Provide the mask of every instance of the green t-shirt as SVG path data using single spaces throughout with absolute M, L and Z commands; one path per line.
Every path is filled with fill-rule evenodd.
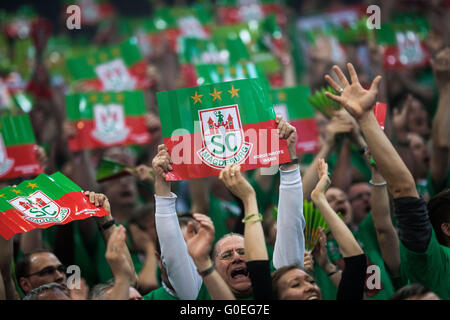
M 408 281 L 408 283 L 420 283 L 422 284 L 435 293 L 442 299 L 446 300 L 450 299 L 450 248 L 447 247 L 440 244 L 437 239 L 433 229 L 432 234 L 426 251 L 422 253 L 413 252 L 408 249 L 400 242 L 401 268 L 402 278 Z
M 149 293 L 143 297 L 145 301 L 146 300 L 179 300 L 179 298 L 173 296 L 169 293 L 167 291 L 164 287 L 160 287 L 160 288 L 154 290 Z M 203 282 L 196 300 L 211 300 L 211 298 L 207 289 L 204 283 Z M 253 300 L 252 296 L 248 297 L 242 298 L 237 298 L 237 300 Z
M 336 300 L 337 294 L 337 289 L 333 283 L 329 278 L 324 270 L 316 263 L 314 265 L 313 276 L 318 285 L 321 290 L 323 300 Z
M 392 277 L 387 270 L 383 260 L 379 246 L 375 228 L 373 222 L 371 213 L 369 213 L 360 224 L 358 230 L 354 234 L 356 240 L 357 240 L 368 259 L 368 266 L 375 265 L 380 268 L 380 275 L 381 289 L 369 289 L 366 282 L 365 291 L 365 295 L 368 300 L 386 300 L 390 298 L 396 290 L 404 284 L 404 282 L 400 282 L 398 277 Z M 315 266 L 314 275 L 317 276 L 316 281 L 321 289 L 324 300 L 328 299 L 336 299 L 337 290 L 324 272 L 319 266 Z M 328 253 L 330 260 L 341 268 L 344 268 L 344 262 L 337 243 L 335 239 L 329 239 L 327 242 Z
M 147 294 L 143 296 L 143 299 L 146 300 L 180 300 L 176 297 L 175 297 L 168 292 L 167 291 L 164 287 L 160 287 L 160 288 L 153 290 Z
M 395 287 L 389 272 L 386 268 L 379 245 L 378 240 L 371 213 L 370 212 L 361 223 L 355 235 L 356 239 L 361 243 L 364 253 L 367 255 L 369 262 L 368 266 L 374 264 L 380 268 L 381 289 L 368 289 L 366 283 L 366 292 L 368 300 L 386 300 L 390 298 L 398 288 Z M 398 276 L 394 284 L 398 285 Z

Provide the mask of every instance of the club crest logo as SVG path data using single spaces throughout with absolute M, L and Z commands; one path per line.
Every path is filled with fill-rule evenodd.
M 31 195 L 27 197 L 18 197 L 12 200 L 8 201 L 12 206 L 23 214 L 26 219 L 34 223 L 41 224 L 45 224 L 59 222 L 63 222 L 68 216 L 70 212 L 69 208 L 60 207 L 60 206 L 41 191 L 36 191 Z
M 95 67 L 95 71 L 98 77 L 102 83 L 104 91 L 117 91 L 130 90 L 134 88 L 137 80 L 131 77 L 122 59 L 114 59 L 114 60 L 101 64 Z
M 8 158 L 6 147 L 5 147 L 2 135 L 0 132 L 0 176 L 2 176 L 6 174 L 11 170 L 14 165 L 14 159 Z
M 204 163 L 216 169 L 222 169 L 228 164 L 238 164 L 243 162 L 249 155 L 252 148 L 252 144 L 245 141 L 244 134 L 241 123 L 237 104 L 236 105 L 200 110 L 199 117 L 201 124 L 201 128 L 203 148 L 196 152 Z
M 130 130 L 127 126 L 126 128 L 123 106 L 116 104 L 109 104 L 105 106 L 103 105 L 95 105 L 94 110 L 95 128 L 92 134 L 96 139 L 106 144 L 111 144 L 120 142 L 126 139 L 130 131 Z

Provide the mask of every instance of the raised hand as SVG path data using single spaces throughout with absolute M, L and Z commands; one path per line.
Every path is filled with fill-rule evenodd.
M 126 244 L 126 229 L 121 225 L 114 229 L 108 241 L 105 256 L 109 264 L 115 279 L 119 278 L 126 280 L 131 284 L 134 278 L 134 271 L 129 264 L 127 260 L 126 253 L 127 249 Z
M 319 241 L 316 246 L 312 252 L 312 254 L 315 260 L 324 270 L 328 263 L 330 263 L 329 261 L 327 248 L 326 243 L 326 235 L 323 228 L 319 228 L 319 232 L 320 236 Z
M 196 232 L 194 223 L 190 221 L 187 227 L 186 243 L 188 248 L 188 251 L 197 267 L 198 270 L 205 270 L 210 267 L 212 263 L 209 256 L 212 246 L 214 240 L 215 232 L 214 226 L 212 220 L 208 216 L 197 213 L 192 214 L 194 218 L 198 223 L 197 232 Z
M 348 133 L 352 132 L 353 128 L 353 126 L 352 122 L 347 119 L 335 115 L 327 125 L 325 129 L 325 143 L 332 147 L 335 145 L 336 141 L 336 135 L 342 133 Z
M 92 192 L 93 191 L 85 191 L 84 193 L 89 199 L 90 203 L 95 205 L 96 206 L 101 207 L 106 210 L 110 215 L 111 213 L 111 209 L 110 204 L 108 199 L 104 194 Z
M 275 120 L 278 125 L 277 129 L 279 133 L 279 137 L 282 139 L 286 139 L 289 152 L 291 159 L 295 159 L 297 157 L 296 152 L 296 145 L 297 135 L 296 128 L 288 123 L 287 121 L 283 120 L 281 115 L 277 115 Z
M 341 95 L 335 95 L 329 92 L 325 93 L 327 97 L 337 102 L 347 110 L 351 115 L 357 119 L 359 119 L 365 114 L 371 110 L 375 103 L 378 92 L 378 87 L 381 80 L 381 76 L 377 76 L 372 83 L 369 90 L 364 89 L 361 85 L 355 70 L 352 64 L 348 62 L 347 66 L 351 80 L 350 84 L 342 71 L 338 66 L 332 66 L 341 83 L 341 86 L 328 75 L 325 75 L 325 80 Z
M 131 237 L 133 241 L 134 246 L 138 252 L 145 253 L 146 253 L 149 247 L 153 247 L 152 242 L 153 241 L 150 234 L 146 231 L 141 229 L 136 223 L 130 223 L 129 225 L 129 229 Z
M 158 153 L 154 158 L 152 161 L 152 164 L 155 175 L 155 179 L 161 179 L 165 180 L 166 174 L 168 172 L 174 169 L 172 168 L 171 164 L 173 163 L 168 152 L 168 148 L 163 144 L 162 144 L 158 146 Z
M 304 258 L 304 268 L 308 273 L 312 273 L 314 269 L 314 262 L 313 257 L 311 253 L 312 252 L 305 251 Z
M 240 171 L 240 165 L 232 164 L 234 165 L 227 165 L 220 173 L 219 178 L 225 185 L 233 194 L 244 202 L 249 198 L 255 196 L 255 192 L 253 188 L 250 184 L 242 175 Z
M 152 168 L 147 166 L 147 165 L 142 164 L 134 168 L 125 168 L 126 172 L 127 171 L 134 176 L 140 181 L 142 182 L 153 183 L 154 181 L 154 175 L 153 170 Z
M 168 148 L 163 144 L 158 146 L 158 153 L 152 161 L 153 170 L 155 182 L 155 194 L 158 196 L 171 196 L 170 183 L 166 181 L 166 174 L 174 168 L 170 165 L 173 163 L 170 156 L 168 152 Z
M 325 193 L 330 185 L 331 181 L 328 175 L 328 164 L 323 160 L 325 159 L 319 159 L 319 160 L 317 164 L 317 171 L 319 179 L 319 181 L 314 189 L 311 194 L 311 197 L 314 201 L 320 197 L 325 197 Z
M 441 86 L 450 83 L 450 48 L 446 47 L 438 52 L 435 57 L 431 58 L 431 65 L 437 81 L 439 86 Z

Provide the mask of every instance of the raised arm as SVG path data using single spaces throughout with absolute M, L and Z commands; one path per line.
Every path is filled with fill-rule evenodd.
M 165 180 L 165 174 L 172 169 L 170 156 L 166 145 L 159 145 L 157 154 L 152 162 L 155 175 L 155 220 L 157 232 L 161 249 L 161 259 L 165 266 L 167 271 L 169 280 L 178 297 L 183 300 L 196 300 L 202 284 L 202 280 L 191 257 L 188 252 L 185 240 L 181 231 L 175 208 L 176 199 L 176 195 L 171 192 L 171 183 Z
M 319 151 L 316 155 L 313 161 L 306 171 L 304 175 L 302 180 L 303 190 L 303 195 L 304 199 L 310 199 L 310 195 L 316 184 L 318 180 L 316 168 L 318 162 L 320 158 L 326 159 L 328 158 L 336 144 L 336 136 L 341 133 L 347 133 L 351 132 L 352 128 L 352 124 L 347 121 L 341 117 L 334 116 L 328 124 L 327 124 L 325 132 L 325 140 Z
M 138 251 L 138 252 L 142 252 L 145 256 L 145 260 L 142 268 L 138 275 L 138 289 L 141 294 L 144 295 L 155 289 L 159 287 L 156 275 L 157 262 L 155 254 L 155 239 L 152 239 L 149 233 L 143 230 L 135 223 L 130 223 L 129 226 L 130 233 L 134 244 Z
M 95 219 L 97 226 L 106 245 L 108 245 L 110 238 L 115 231 L 118 227 L 115 225 L 115 221 L 111 215 L 111 209 L 109 201 L 107 197 L 103 194 L 89 191 L 85 191 L 84 193 L 88 198 L 91 203 L 106 210 L 110 214 L 102 217 L 95 217 Z M 133 279 L 131 283 L 133 287 L 137 287 L 137 277 L 128 247 L 125 244 L 123 255 L 126 259 L 128 265 L 133 271 Z
M 362 250 L 352 233 L 342 220 L 330 206 L 325 196 L 325 193 L 331 182 L 328 173 L 328 164 L 321 158 L 318 163 L 317 169 L 320 180 L 311 195 L 312 200 L 323 216 L 337 242 L 340 250 L 344 258 L 363 254 Z
M 398 237 L 397 233 L 391 219 L 389 197 L 384 178 L 377 170 L 376 166 L 371 166 L 372 175 L 371 184 L 371 197 L 370 197 L 372 217 L 377 236 L 378 241 L 383 259 L 390 273 L 395 276 L 400 275 L 400 253 Z M 370 158 L 370 154 L 368 151 L 365 158 Z
M 254 300 L 272 299 L 272 290 L 270 272 L 270 267 L 262 223 L 262 217 L 259 212 L 255 192 L 253 188 L 247 180 L 242 176 L 239 165 L 229 165 L 220 172 L 219 178 L 231 192 L 243 202 L 245 216 L 243 220 L 245 225 L 244 230 L 244 243 L 246 263 L 252 285 Z
M 5 298 L 8 300 L 16 300 L 18 296 L 15 288 L 14 281 L 12 277 L 12 270 L 11 268 L 13 256 L 13 238 L 6 240 L 0 236 L 0 273 L 3 279 L 3 286 Z
M 339 77 L 342 87 L 335 82 L 328 74 L 324 77 L 336 91 L 341 92 L 339 96 L 326 92 L 327 97 L 339 102 L 359 123 L 378 168 L 381 174 L 386 180 L 389 187 L 390 191 L 394 198 L 407 197 L 418 197 L 418 195 L 413 177 L 388 139 L 379 125 L 372 110 L 373 105 L 375 104 L 378 91 L 378 87 L 381 77 L 377 76 L 373 81 L 369 90 L 364 89 L 360 84 L 355 70 L 352 64 L 347 64 L 351 79 L 351 83 L 349 83 L 346 77 L 338 66 L 334 66 L 333 69 Z
M 126 253 L 128 250 L 126 244 L 126 230 L 122 225 L 113 230 L 108 240 L 105 256 L 109 264 L 114 277 L 114 285 L 108 297 L 109 300 L 129 300 L 129 289 L 133 284 L 135 274 L 134 270 L 127 261 Z
M 193 214 L 194 219 L 198 222 L 198 230 L 196 231 L 193 223 L 189 222 L 187 229 L 187 237 L 186 241 L 189 253 L 193 259 L 199 273 L 202 277 L 205 285 L 209 293 L 212 300 L 235 300 L 235 297 L 231 290 L 224 280 L 215 268 L 210 256 L 215 232 L 213 222 L 208 216 L 201 214 Z
M 244 205 L 244 212 L 245 216 L 244 221 L 246 221 L 244 231 L 244 241 L 246 261 L 259 260 L 268 260 L 268 255 L 265 243 L 265 239 L 261 221 L 259 214 L 255 192 L 253 188 L 241 174 L 239 165 L 229 165 L 220 172 L 219 178 L 234 195 L 241 199 Z
M 362 89 L 353 66 L 349 62 L 348 67 L 352 83 L 350 84 L 337 66 L 333 67 L 339 75 L 342 84 L 342 88 L 328 76 L 324 76 L 331 85 L 341 91 L 341 95 L 337 96 L 326 92 L 327 96 L 343 105 L 358 121 L 365 136 L 367 143 L 380 173 L 386 180 L 390 191 L 394 199 L 395 209 L 400 240 L 410 251 L 422 253 L 426 251 L 432 235 L 432 229 L 425 202 L 418 194 L 413 177 L 378 124 L 372 111 L 372 107 L 375 102 L 380 75 L 375 78 L 369 90 Z
M 294 264 L 304 266 L 304 236 L 303 231 L 305 226 L 305 222 L 303 214 L 303 199 L 302 182 L 297 158 L 295 148 L 297 137 L 296 128 L 277 116 L 278 129 L 280 132 L 280 138 L 287 139 L 287 143 L 292 161 L 291 162 L 280 166 L 280 183 L 277 222 L 277 230 L 273 258 L 273 264 L 276 269 Z
M 445 184 L 449 169 L 450 135 L 450 69 L 449 65 L 450 59 L 450 48 L 446 48 L 438 53 L 435 58 L 432 59 L 432 65 L 439 92 L 439 99 L 437 111 L 433 120 L 432 133 L 433 151 L 431 157 L 430 168 L 430 172 L 433 184 L 439 189 L 434 191 L 438 193 Z

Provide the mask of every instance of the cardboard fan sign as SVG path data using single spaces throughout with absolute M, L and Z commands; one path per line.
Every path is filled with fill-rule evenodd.
M 37 147 L 31 123 L 27 114 L 14 116 L 5 116 L 0 118 L 0 180 L 4 180 L 41 174 L 43 171 L 38 161 L 36 154 Z
M 7 240 L 11 238 L 14 234 L 26 232 L 38 228 L 47 228 L 53 225 L 64 224 L 77 220 L 80 220 L 95 216 L 101 217 L 109 214 L 102 208 L 97 207 L 90 203 L 88 198 L 83 193 L 80 187 L 59 172 L 50 175 L 42 174 L 32 180 L 27 180 L 14 187 L 10 186 L 0 189 L 0 235 Z
M 74 151 L 115 146 L 120 145 L 135 145 L 148 144 L 151 140 L 151 136 L 147 129 L 145 120 L 146 110 L 144 98 L 142 92 L 138 91 L 125 91 L 120 93 L 112 92 L 103 92 L 79 93 L 66 96 L 66 104 L 67 116 L 76 129 L 76 135 L 69 139 L 69 146 L 70 150 Z
M 167 180 L 184 180 L 219 175 L 220 171 L 229 164 L 241 164 L 241 170 L 247 170 L 289 162 L 290 158 L 285 139 L 280 139 L 276 130 L 275 113 L 268 94 L 267 82 L 261 78 L 239 80 L 157 93 L 159 112 L 161 120 L 164 143 L 168 148 L 173 162 L 173 170 L 167 174 Z
M 308 86 L 296 86 L 298 87 L 272 89 L 270 94 L 274 107 L 275 113 L 282 116 L 284 120 L 288 121 L 292 125 L 296 128 L 297 132 L 296 150 L 297 154 L 313 153 L 317 152 L 319 147 L 318 142 L 318 130 L 315 118 L 314 108 L 308 103 L 308 98 L 310 95 L 310 90 Z
M 149 79 L 146 74 L 147 70 L 147 66 L 145 60 L 142 56 L 135 37 L 134 37 L 119 45 L 106 48 L 100 48 L 94 52 L 85 56 L 67 59 L 67 67 L 74 80 L 86 91 L 118 91 L 148 88 L 151 84 Z

